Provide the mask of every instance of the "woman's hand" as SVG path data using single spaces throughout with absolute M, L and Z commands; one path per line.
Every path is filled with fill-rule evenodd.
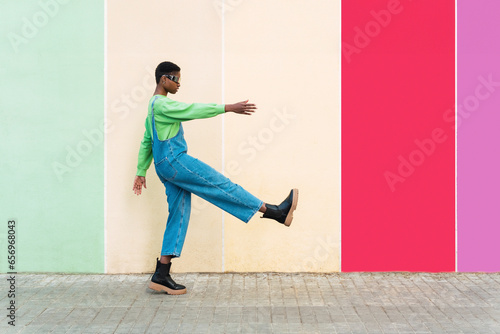
M 144 185 L 145 190 L 146 188 L 146 181 L 145 177 L 141 176 L 135 176 L 133 187 L 133 190 L 136 195 L 140 195 L 142 190 L 142 186 Z
M 245 100 L 247 101 L 243 101 L 232 104 L 226 104 L 225 107 L 225 112 L 233 112 L 238 114 L 249 115 L 250 115 L 255 112 L 256 107 L 255 104 L 249 104 L 248 101 L 250 100 Z

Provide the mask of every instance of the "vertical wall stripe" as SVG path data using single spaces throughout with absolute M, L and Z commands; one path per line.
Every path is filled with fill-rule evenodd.
M 338 160 L 341 164 L 340 168 L 339 179 L 339 187 L 338 191 L 340 195 L 339 198 L 339 206 L 338 220 L 340 223 L 338 224 L 339 242 L 339 252 L 338 256 L 339 266 L 339 271 L 342 272 L 342 232 L 342 162 L 342 151 L 340 148 L 338 155 Z M 339 118 L 339 132 L 338 136 L 340 145 L 342 147 L 342 87 L 342 57 L 340 56 L 338 61 L 339 71 L 338 85 L 339 89 L 339 102 L 338 107 L 340 111 L 338 116 Z M 339 1 L 339 14 L 340 12 L 338 30 L 340 31 L 341 37 L 339 40 L 338 50 L 342 50 L 342 5 L 343 1 Z
M 104 27 L 104 42 L 103 40 L 104 48 L 103 80 L 104 82 L 104 102 L 103 117 L 104 129 L 107 129 L 108 122 L 107 115 L 108 91 L 107 89 L 108 77 L 107 67 L 108 61 L 108 47 L 107 43 L 108 39 L 108 19 L 107 21 L 108 14 L 107 7 L 108 9 L 108 4 L 107 0 L 104 0 L 103 9 L 104 13 L 103 17 Z M 107 274 L 107 221 L 108 223 L 107 216 L 107 166 L 107 144 L 107 137 L 105 134 L 103 139 L 104 163 L 104 204 L 104 245 L 103 249 L 104 255 L 103 263 L 104 267 L 103 272 Z
M 454 1 L 365 0 L 361 1 L 343 1 L 342 16 L 342 215 L 342 271 L 453 271 L 455 266 L 455 177 L 455 146 L 453 120 L 446 120 L 450 107 L 453 116 L 455 69 Z
M 4 190 L 0 196 L 2 222 L 9 217 L 19 220 L 19 237 L 17 245 L 17 272 L 77 272 L 102 273 L 104 266 L 104 188 L 103 112 L 104 98 L 103 57 L 104 38 L 103 5 L 101 1 L 56 1 L 48 2 L 31 0 L 22 2 L 4 1 L 0 13 L 0 25 L 3 36 L 0 40 L 0 53 L 1 73 L 0 89 L 3 93 L 0 108 L 2 127 L 0 135 L 2 158 L 0 185 Z
M 500 115 L 498 108 L 500 101 L 500 68 L 499 64 L 500 50 L 498 39 L 500 31 L 500 2 L 493 0 L 471 1 L 458 0 L 458 106 L 457 111 L 458 147 L 458 271 L 500 271 L 500 244 L 497 239 L 500 234 L 500 212 L 499 208 L 500 188 Z
M 221 33 L 222 37 L 221 38 L 221 103 L 225 103 L 225 7 L 225 3 L 221 2 L 221 22 L 222 20 L 221 29 L 222 27 Z M 225 114 L 223 114 L 221 118 L 222 126 L 221 128 L 222 132 L 221 137 L 221 170 L 224 175 L 225 171 Z M 225 273 L 225 213 L 223 212 L 221 213 L 222 233 L 222 262 L 221 271 Z
M 457 137 L 458 133 L 456 125 L 456 107 L 454 112 L 455 118 L 455 126 L 454 130 L 455 146 L 455 271 L 458 271 L 458 215 L 457 198 L 458 188 L 457 167 L 457 163 L 458 159 L 457 155 L 457 144 L 458 142 Z M 455 102 L 455 106 L 457 105 L 458 95 L 457 90 L 458 84 L 457 75 L 458 71 L 457 69 L 458 65 L 457 58 L 457 27 L 458 23 L 457 10 L 457 0 L 455 0 Z

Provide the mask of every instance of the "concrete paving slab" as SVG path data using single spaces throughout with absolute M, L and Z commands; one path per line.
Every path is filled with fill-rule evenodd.
M 187 286 L 188 294 L 173 296 L 151 291 L 146 287 L 151 275 L 75 275 L 53 274 L 16 274 L 16 326 L 10 326 L 5 315 L 0 325 L 0 333 L 237 333 L 357 333 L 382 334 L 477 333 L 481 334 L 500 333 L 500 273 L 343 273 L 321 274 L 255 273 L 232 273 L 226 274 L 191 273 L 174 275 L 175 280 Z M 11 300 L 3 292 L 0 300 L 7 316 L 7 307 Z M 0 275 L 3 282 L 7 279 L 7 275 Z

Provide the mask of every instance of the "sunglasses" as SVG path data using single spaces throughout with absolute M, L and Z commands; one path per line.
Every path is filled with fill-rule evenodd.
M 165 74 L 167 75 L 162 75 L 165 76 L 172 81 L 176 83 L 179 83 L 180 77 L 172 75 L 171 75 Z

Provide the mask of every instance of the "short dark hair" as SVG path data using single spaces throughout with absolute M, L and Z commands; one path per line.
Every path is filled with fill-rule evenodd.
M 179 66 L 171 62 L 166 61 L 159 64 L 156 69 L 155 72 L 156 83 L 158 84 L 160 81 L 160 79 L 163 75 L 172 73 L 173 72 L 178 72 L 181 70 Z

